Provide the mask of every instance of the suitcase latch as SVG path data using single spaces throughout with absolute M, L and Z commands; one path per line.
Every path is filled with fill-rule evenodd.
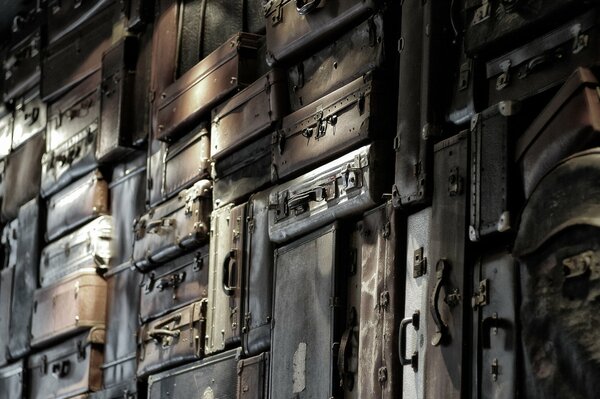
M 474 26 L 490 18 L 492 9 L 491 5 L 488 0 L 483 0 L 482 5 L 475 10 L 474 16 L 472 21 L 472 25 Z
M 574 40 L 573 44 L 572 53 L 576 54 L 580 52 L 588 46 L 589 38 L 588 34 L 581 34 L 581 24 L 576 24 L 571 30 L 574 36 Z
M 472 298 L 472 308 L 475 310 L 480 307 L 482 307 L 489 304 L 489 279 L 485 279 L 481 281 L 480 280 L 478 289 L 475 293 Z
M 463 189 L 463 180 L 459 173 L 459 169 L 457 167 L 451 169 L 450 174 L 448 180 L 448 192 L 451 197 L 461 194 Z
M 417 278 L 422 276 L 426 274 L 427 268 L 427 259 L 424 255 L 424 248 L 420 247 L 414 251 L 413 258 L 413 278 Z
M 499 75 L 496 81 L 496 90 L 498 91 L 502 90 L 509 85 L 510 81 L 510 77 L 509 72 L 510 69 L 512 64 L 510 60 L 506 60 L 501 62 L 499 66 L 503 72 Z

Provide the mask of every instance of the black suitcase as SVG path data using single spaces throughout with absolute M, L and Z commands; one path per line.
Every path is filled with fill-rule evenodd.
M 431 148 L 433 137 L 440 134 L 443 117 L 444 102 L 439 99 L 445 98 L 449 80 L 450 68 L 441 68 L 448 58 L 449 43 L 445 42 L 450 36 L 446 18 L 450 13 L 448 2 L 408 0 L 402 4 L 402 13 L 400 51 L 397 134 L 394 144 L 396 155 L 395 181 L 392 191 L 395 207 L 407 207 L 429 203 L 431 196 Z
M 51 44 L 73 31 L 81 29 L 81 25 L 98 13 L 104 8 L 110 5 L 114 8 L 116 0 L 50 0 L 46 2 L 46 28 L 47 42 Z
M 47 107 L 45 103 L 40 100 L 39 93 L 39 88 L 34 88 L 14 101 L 14 121 L 12 139 L 12 148 L 15 149 L 21 145 L 30 138 L 46 129 L 47 119 Z
M 17 240 L 16 256 L 17 262 L 14 273 L 13 291 L 14 299 L 11 305 L 11 314 L 19 317 L 12 317 L 10 325 L 10 337 L 8 343 L 8 348 L 11 358 L 18 359 L 27 355 L 30 351 L 30 335 L 32 314 L 35 304 L 33 296 L 34 292 L 37 287 L 41 244 L 41 231 L 43 216 L 43 209 L 40 205 L 40 201 L 36 198 L 23 205 L 19 210 L 18 219 L 19 229 Z
M 24 366 L 24 362 L 22 359 L 21 361 L 11 364 L 0 369 L 0 396 L 7 398 L 23 398 L 25 394 L 26 371 Z
M 238 364 L 237 391 L 236 399 L 268 399 L 269 385 L 269 352 L 265 352 L 250 358 L 239 360 Z

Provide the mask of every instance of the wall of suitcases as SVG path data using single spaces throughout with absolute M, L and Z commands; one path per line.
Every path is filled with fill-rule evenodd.
M 597 398 L 600 391 L 600 103 L 600 85 L 596 75 L 600 51 L 600 3 L 588 0 L 39 0 L 16 16 L 1 45 L 0 166 L 0 398 L 334 399 Z

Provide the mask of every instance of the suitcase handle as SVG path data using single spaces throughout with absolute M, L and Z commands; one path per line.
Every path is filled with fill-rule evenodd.
M 296 9 L 299 15 L 306 15 L 314 11 L 320 4 L 321 0 L 312 0 L 308 1 L 302 0 L 295 0 L 296 5 Z
M 409 325 L 413 325 L 414 330 L 418 332 L 420 325 L 420 314 L 419 310 L 416 310 L 411 317 L 404 318 L 400 323 L 399 340 L 400 344 L 399 351 L 399 355 L 400 361 L 403 366 L 411 365 L 415 372 L 417 371 L 418 367 L 418 355 L 417 351 L 413 352 L 410 358 L 406 358 L 407 340 L 407 329 Z
M 231 283 L 230 279 L 233 274 L 230 270 L 237 266 L 235 250 L 232 250 L 225 256 L 223 264 L 223 279 L 222 283 L 225 294 L 229 296 L 233 295 L 234 289 L 236 289 L 229 284 Z
M 29 126 L 33 125 L 39 118 L 39 115 L 40 111 L 39 107 L 34 107 L 30 113 L 25 113 L 24 116 L 25 120 L 29 120 Z
M 170 229 L 174 228 L 175 223 L 175 219 L 167 218 L 162 218 L 160 219 L 152 220 L 146 224 L 145 228 L 148 234 L 160 234 L 160 231 L 164 229 Z
M 58 379 L 66 377 L 69 373 L 70 369 L 70 362 L 69 360 L 65 360 L 57 363 L 54 363 L 51 367 L 51 371 L 53 376 Z
M 448 336 L 448 325 L 443 320 L 440 312 L 439 301 L 442 287 L 444 286 L 444 282 L 446 278 L 447 272 L 450 266 L 446 259 L 440 259 L 436 265 L 436 283 L 430 299 L 430 309 L 432 317 L 436 325 L 437 329 L 432 338 L 431 343 L 434 347 L 444 343 Z M 449 305 L 448 298 L 448 294 L 445 300 Z M 453 294 L 457 296 L 457 293 Z
M 497 330 L 498 328 L 502 328 L 509 331 L 512 327 L 512 323 L 507 319 L 499 318 L 497 313 L 493 313 L 493 315 L 489 317 L 484 318 L 481 323 L 482 337 L 482 349 L 491 349 L 491 335 L 493 329 Z
M 321 201 L 326 198 L 326 192 L 325 187 L 319 186 L 292 196 L 288 200 L 288 210 L 294 210 L 302 208 L 311 202 Z
M 339 381 L 340 387 L 345 388 L 350 391 L 354 388 L 354 376 L 349 370 L 348 361 L 352 354 L 352 349 L 351 341 L 352 335 L 355 331 L 357 315 L 356 309 L 352 306 L 349 317 L 349 325 L 342 335 L 339 346 L 337 361 L 337 365 L 339 376 Z

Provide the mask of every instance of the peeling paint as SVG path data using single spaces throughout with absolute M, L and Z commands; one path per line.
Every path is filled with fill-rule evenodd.
M 307 347 L 306 343 L 300 342 L 298 347 L 294 354 L 293 359 L 293 374 L 292 378 L 293 384 L 293 393 L 300 393 L 306 389 L 306 357 Z

